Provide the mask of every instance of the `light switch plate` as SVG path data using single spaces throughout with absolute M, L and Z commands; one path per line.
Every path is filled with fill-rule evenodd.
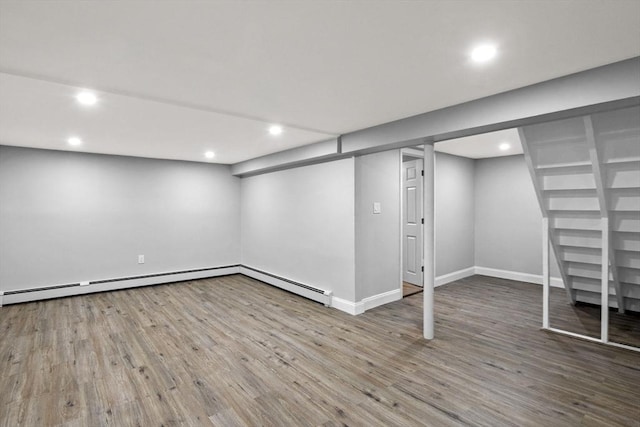
M 373 213 L 376 214 L 380 214 L 381 212 L 381 203 L 379 202 L 374 202 L 373 205 Z

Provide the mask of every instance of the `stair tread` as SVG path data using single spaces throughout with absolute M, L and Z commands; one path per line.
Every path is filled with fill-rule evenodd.
M 603 164 L 604 166 L 611 165 L 620 165 L 638 163 L 640 164 L 640 157 L 633 157 L 635 158 L 623 159 L 616 159 L 606 160 Z
M 587 277 L 578 276 L 570 275 L 567 276 L 573 279 L 575 279 L 576 278 L 583 282 L 600 285 L 601 281 L 601 278 Z M 608 283 L 613 284 L 613 280 L 610 279 Z
M 614 215 L 612 216 L 630 217 L 640 219 L 640 212 L 636 210 L 632 211 L 630 210 L 626 210 L 622 211 L 620 210 L 617 210 L 613 211 L 608 211 Z
M 597 189 L 589 187 L 590 188 L 573 188 L 551 189 L 543 189 L 543 193 L 548 194 L 571 194 L 569 195 L 580 194 L 597 195 Z
M 638 186 L 627 186 L 623 187 L 608 187 L 605 189 L 616 193 L 624 193 L 629 194 L 633 196 L 640 194 L 640 187 Z
M 550 214 L 565 218 L 577 215 L 581 219 L 601 219 L 600 209 L 547 209 L 547 213 Z M 587 215 L 581 216 L 581 214 L 589 214 Z
M 555 227 L 554 230 L 556 230 L 560 232 L 566 233 L 572 236 L 577 236 L 582 238 L 583 234 L 588 234 L 592 236 L 596 236 L 597 234 L 598 238 L 601 234 L 602 233 L 598 230 L 584 230 L 580 231 L 579 236 L 575 229 L 571 228 Z
M 572 162 L 570 163 L 563 163 L 543 165 L 537 165 L 534 169 L 541 171 L 559 169 L 570 169 L 583 167 L 587 167 L 591 168 L 591 162 Z
M 588 290 L 584 289 L 575 289 L 575 291 L 579 292 L 583 292 L 588 293 L 600 295 L 601 293 L 597 291 Z M 616 297 L 615 293 L 609 292 L 609 296 L 614 298 Z
M 601 247 L 595 247 L 591 246 L 579 245 L 566 244 L 562 243 L 563 244 L 558 244 L 559 247 L 564 248 L 571 248 L 571 249 L 575 248 L 579 249 L 583 249 L 590 252 L 594 252 L 601 253 Z
M 594 262 L 583 261 L 579 261 L 562 259 L 562 261 L 567 262 L 584 265 L 591 266 L 598 266 L 599 269 L 601 264 L 600 262 L 592 261 Z M 579 277 L 586 277 L 584 276 L 578 276 L 574 275 L 572 276 Z M 568 273 L 569 277 L 573 275 Z
M 553 144 L 568 144 L 581 143 L 586 146 L 586 139 L 584 133 L 580 133 L 580 134 L 561 137 L 538 139 L 529 140 L 530 143 L 537 148 L 544 145 Z

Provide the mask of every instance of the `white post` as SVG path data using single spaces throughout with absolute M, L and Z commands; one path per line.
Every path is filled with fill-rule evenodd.
M 607 344 L 608 340 L 609 306 L 609 222 L 607 217 L 602 218 L 602 228 L 601 271 L 601 341 Z
M 423 201 L 424 205 L 423 214 L 424 218 L 423 237 L 424 290 L 423 293 L 424 302 L 423 307 L 424 337 L 427 339 L 434 339 L 434 296 L 435 274 L 435 225 L 434 221 L 435 215 L 435 188 L 434 181 L 435 177 L 434 173 L 435 167 L 434 149 L 433 144 L 424 144 L 424 170 Z
M 549 329 L 549 314 L 550 284 L 549 254 L 549 221 L 548 217 L 543 217 L 542 228 L 542 244 L 543 266 L 543 323 L 542 327 L 545 329 Z

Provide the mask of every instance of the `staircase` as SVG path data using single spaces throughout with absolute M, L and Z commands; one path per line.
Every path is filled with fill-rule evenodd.
M 549 240 L 557 259 L 569 301 L 601 304 L 602 264 L 604 259 L 609 281 L 609 305 L 622 313 L 626 310 L 640 312 L 640 106 L 524 127 L 519 132 L 525 156 L 543 215 L 549 219 Z

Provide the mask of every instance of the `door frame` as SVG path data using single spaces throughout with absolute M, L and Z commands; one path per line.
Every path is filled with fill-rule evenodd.
M 403 169 L 402 169 L 404 157 L 410 157 L 416 159 L 424 160 L 424 145 L 417 145 L 419 146 L 400 149 L 399 164 L 399 177 L 398 190 L 400 195 L 399 200 L 399 210 L 400 214 L 399 219 L 399 227 L 400 255 L 399 261 L 400 269 L 399 284 L 400 294 L 403 295 L 404 251 L 403 220 L 404 216 L 403 201 Z M 422 273 L 422 284 L 423 290 L 425 285 L 424 272 Z M 421 230 L 424 239 L 424 225 Z M 424 261 L 424 253 L 421 260 Z M 423 168 L 425 167 L 423 162 Z M 424 245 L 424 240 L 423 241 L 423 247 Z

